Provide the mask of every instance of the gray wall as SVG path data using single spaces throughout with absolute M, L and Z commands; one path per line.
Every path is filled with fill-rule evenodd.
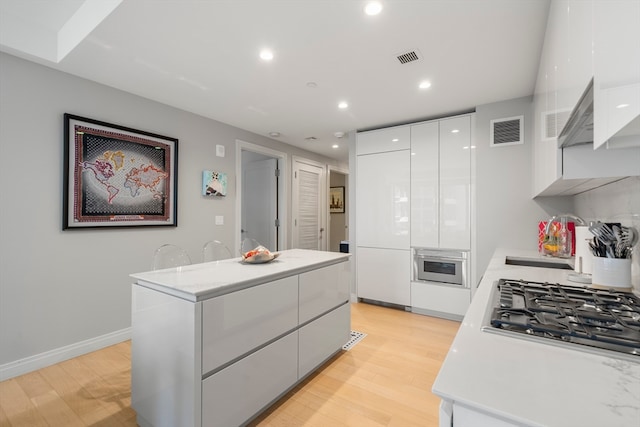
M 0 183 L 2 190 L 0 213 L 0 365 L 129 328 L 131 319 L 130 273 L 150 270 L 153 250 L 163 243 L 174 243 L 185 247 L 195 261 L 200 261 L 202 246 L 206 240 L 217 239 L 234 248 L 235 213 L 235 140 L 239 139 L 293 155 L 341 167 L 337 162 L 255 134 L 17 58 L 0 53 Z M 178 227 L 86 230 L 62 231 L 63 113 L 70 113 L 179 139 Z M 228 173 L 228 196 L 224 198 L 208 198 L 201 195 L 201 173 L 206 168 Z M 226 158 L 215 157 L 215 144 L 225 145 Z M 224 215 L 224 226 L 214 226 L 214 215 Z
M 533 108 L 531 96 L 522 98 L 478 106 L 476 110 L 476 127 L 475 131 L 476 153 L 476 273 L 476 280 L 479 281 L 497 247 L 537 250 L 538 222 L 558 213 L 572 212 L 573 208 L 572 200 L 568 197 L 551 197 L 532 199 L 532 164 L 534 131 L 533 126 Z M 524 114 L 524 144 L 498 147 L 490 147 L 490 121 L 495 119 L 519 116 Z

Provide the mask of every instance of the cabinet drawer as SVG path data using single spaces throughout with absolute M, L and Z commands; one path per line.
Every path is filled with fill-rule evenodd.
M 299 278 L 299 323 L 301 324 L 349 300 L 349 261 L 301 274 Z
M 441 314 L 452 316 L 452 318 L 459 318 L 463 317 L 469 307 L 471 298 L 470 289 L 454 287 L 435 283 L 411 282 L 411 299 L 412 311 L 419 312 L 422 310 Z
M 280 335 L 296 327 L 298 323 L 298 276 L 293 276 L 207 300 L 203 302 L 202 315 L 202 372 L 205 374 Z
M 220 371 L 203 381 L 202 388 L 202 425 L 209 427 L 222 426 L 220 427 L 239 426 L 260 411 L 277 398 L 297 381 L 297 366 L 298 332 L 296 331 L 290 334 Z
M 350 340 L 350 304 L 347 303 L 313 322 L 299 329 L 299 378 L 302 378 L 323 362 L 331 355 L 340 349 Z

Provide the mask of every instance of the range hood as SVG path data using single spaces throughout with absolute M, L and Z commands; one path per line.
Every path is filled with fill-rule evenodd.
M 591 79 L 585 90 L 571 114 L 566 124 L 558 136 L 558 147 L 563 148 L 581 144 L 593 143 L 593 135 L 593 79 Z

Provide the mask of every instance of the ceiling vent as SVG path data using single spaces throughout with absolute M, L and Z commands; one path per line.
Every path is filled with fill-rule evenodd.
M 494 147 L 497 146 L 504 146 L 520 144 L 524 144 L 523 135 L 523 124 L 524 116 L 513 117 L 491 120 L 490 127 L 490 146 Z
M 417 49 L 415 49 L 396 55 L 397 60 L 402 64 L 406 64 L 412 62 L 418 61 L 418 60 L 422 59 L 422 55 L 420 53 Z

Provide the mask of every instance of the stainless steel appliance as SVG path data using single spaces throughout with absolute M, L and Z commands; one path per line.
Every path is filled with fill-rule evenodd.
M 457 286 L 464 288 L 468 288 L 470 283 L 468 275 L 469 270 L 468 265 L 468 261 L 469 255 L 467 251 L 426 249 L 420 248 L 414 248 L 413 253 L 413 281 L 437 282 Z
M 504 279 L 500 279 L 494 286 L 483 330 L 489 332 L 509 335 L 515 337 L 594 352 L 600 354 L 606 353 L 614 357 L 640 362 L 640 298 L 630 292 L 584 288 L 557 284 Z

